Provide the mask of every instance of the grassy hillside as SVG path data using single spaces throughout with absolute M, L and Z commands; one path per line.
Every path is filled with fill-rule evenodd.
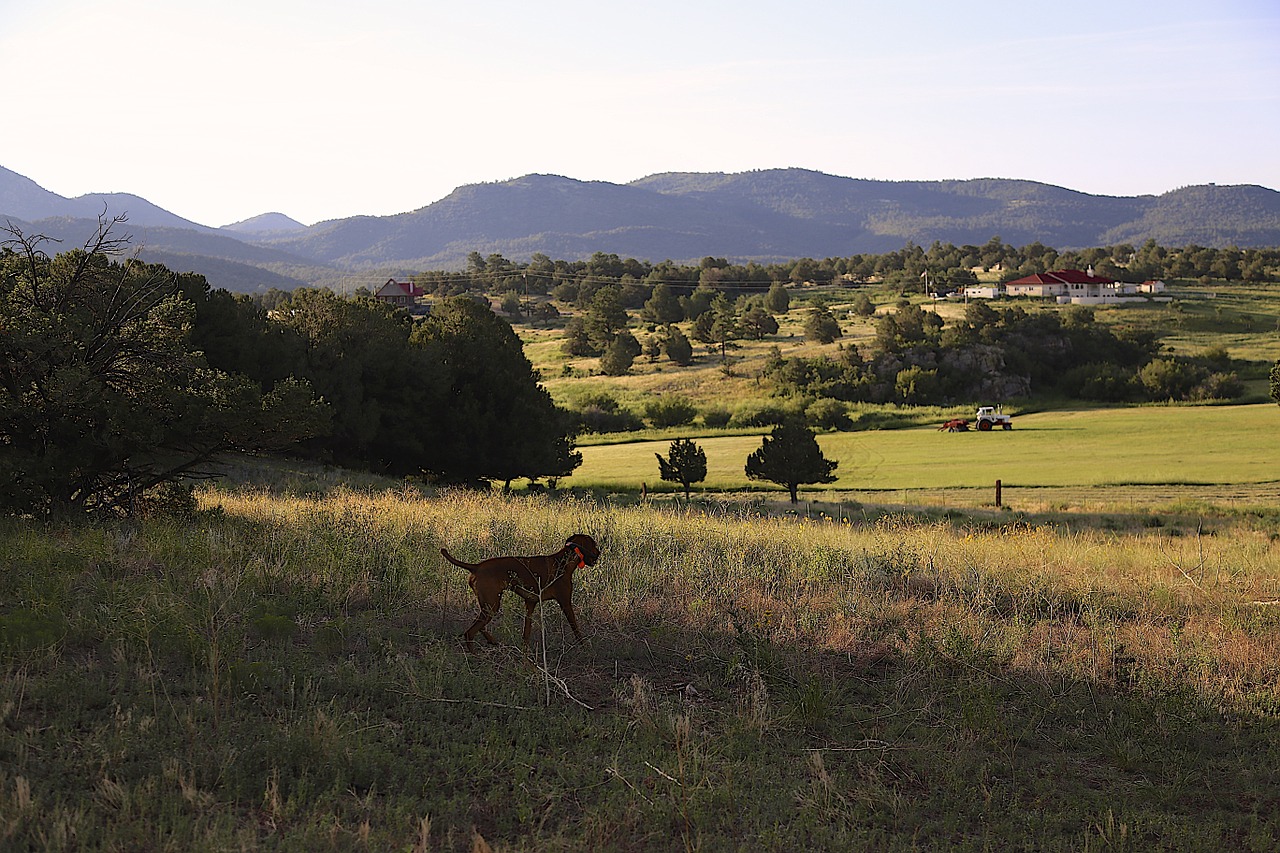
M 716 350 L 695 342 L 695 360 L 689 367 L 679 367 L 664 359 L 637 358 L 629 376 L 615 377 L 600 375 L 597 358 L 567 356 L 562 350 L 564 339 L 561 327 L 517 325 L 528 355 L 558 403 L 571 406 L 589 394 L 606 391 L 638 412 L 653 395 L 678 394 L 705 408 L 738 408 L 771 399 L 772 388 L 759 377 L 769 352 L 776 347 L 784 357 L 836 356 L 841 347 L 857 346 L 866 356 L 873 347 L 876 319 L 849 315 L 856 293 L 867 292 L 881 314 L 894 310 L 899 293 L 879 286 L 861 288 L 805 287 L 792 289 L 792 311 L 778 316 L 779 332 L 760 341 L 736 340 L 725 364 Z M 1280 284 L 1206 283 L 1178 282 L 1170 292 L 1173 302 L 1096 308 L 1097 320 L 1107 324 L 1148 330 L 1158 335 L 1165 350 L 1182 355 L 1196 355 L 1221 346 L 1255 400 L 1266 397 L 1265 373 L 1280 355 Z M 813 300 L 827 304 L 840 320 L 843 338 L 824 346 L 804 339 L 803 321 Z M 948 323 L 962 318 L 966 306 L 961 301 L 928 302 L 926 310 L 935 311 Z M 1002 306 L 1017 305 L 1027 310 L 1064 310 L 1060 307 L 1023 299 L 998 302 Z M 632 330 L 642 342 L 650 332 L 633 311 Z M 964 413 L 970 403 L 956 409 Z
M 1271 524 L 1208 516 L 1198 528 L 1062 529 L 1027 518 L 931 522 L 907 515 L 876 516 L 855 524 L 758 518 L 746 511 L 681 513 L 582 502 L 397 492 L 319 491 L 305 498 L 254 490 L 205 492 L 203 513 L 190 521 L 47 528 L 0 522 L 5 578 L 0 603 L 0 845 L 8 849 L 425 850 L 1275 849 L 1280 840 L 1277 711 L 1280 706 L 1280 558 Z M 558 611 L 542 609 L 536 656 L 520 652 L 513 604 L 495 627 L 505 646 L 467 654 L 456 639 L 474 613 L 464 573 L 438 558 L 441 544 L 467 559 L 501 553 L 545 553 L 577 529 L 597 536 L 605 558 L 579 579 L 577 602 L 590 642 L 575 646 Z

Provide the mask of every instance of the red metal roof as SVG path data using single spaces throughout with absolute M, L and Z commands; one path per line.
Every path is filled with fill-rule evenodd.
M 398 286 L 405 296 L 414 298 L 425 295 L 425 291 L 412 282 L 401 282 L 390 278 L 380 291 L 385 290 L 387 286 L 392 285 Z
M 1064 269 L 1035 274 L 1005 283 L 1006 285 L 1065 284 L 1105 284 L 1114 283 L 1113 279 L 1101 276 L 1091 275 L 1083 271 L 1071 269 Z

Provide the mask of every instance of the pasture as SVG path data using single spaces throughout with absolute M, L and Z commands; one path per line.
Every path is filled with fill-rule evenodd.
M 294 476 L 287 487 L 208 488 L 194 518 L 45 527 L 0 521 L 4 582 L 0 596 L 0 846 L 10 849 L 421 850 L 1274 849 L 1279 842 L 1280 550 L 1271 519 L 1207 513 L 1190 526 L 1163 521 L 1124 533 L 1025 517 L 864 511 L 860 519 L 762 517 L 747 504 L 707 503 L 679 510 L 562 498 L 329 486 L 330 473 Z M 541 608 L 532 654 L 519 649 L 516 602 L 493 625 L 503 645 L 468 654 L 456 638 L 475 612 L 465 573 L 439 558 L 440 545 L 467 559 L 503 553 L 546 553 L 577 529 L 594 534 L 606 556 L 579 578 L 576 600 L 588 642 L 575 644 L 558 610 Z M 940 441 L 999 441 L 1013 436 L 931 436 Z
M 931 426 L 904 429 L 828 433 L 817 436 L 824 455 L 839 462 L 837 483 L 808 492 L 815 499 L 828 492 L 882 493 L 883 498 L 944 490 L 987 490 L 1000 478 L 1014 501 L 1019 489 L 1073 488 L 1077 490 L 1126 485 L 1173 486 L 1253 486 L 1280 482 L 1280 442 L 1275 441 L 1280 412 L 1274 404 L 1242 406 L 1148 406 L 1135 408 L 1042 411 L 1017 416 L 1012 431 L 944 433 Z M 615 490 L 671 489 L 672 485 L 658 480 L 655 453 L 667 453 L 668 440 L 581 447 L 584 463 L 565 483 L 572 486 Z M 742 469 L 748 454 L 761 445 L 759 435 L 697 438 L 707 455 L 708 475 L 703 487 L 712 491 L 729 491 L 769 486 L 747 480 Z

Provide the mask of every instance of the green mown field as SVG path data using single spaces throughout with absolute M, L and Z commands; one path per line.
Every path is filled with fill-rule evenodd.
M 1039 412 L 1016 417 L 1013 431 L 945 433 L 933 427 L 825 434 L 817 437 L 826 457 L 839 461 L 838 482 L 819 488 L 837 490 L 889 490 L 987 487 L 999 479 L 1009 487 L 1101 486 L 1115 484 L 1253 484 L 1280 481 L 1279 409 L 1273 404 L 1238 406 L 1148 407 Z M 627 489 L 670 487 L 658 481 L 655 453 L 667 453 L 668 441 L 650 441 L 630 444 L 582 447 L 583 465 L 564 483 L 570 486 Z M 708 457 L 708 474 L 704 487 L 711 490 L 735 490 L 763 484 L 749 482 L 742 471 L 747 455 L 761 444 L 759 435 L 698 438 Z

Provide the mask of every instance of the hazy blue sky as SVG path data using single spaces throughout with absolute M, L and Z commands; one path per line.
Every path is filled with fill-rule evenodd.
M 195 221 L 218 226 L 276 209 L 306 223 L 356 214 L 390 214 L 423 207 L 463 184 L 541 173 L 620 183 L 663 171 L 732 171 L 793 166 L 872 180 L 1020 177 L 1104 195 L 1158 194 L 1190 183 L 1259 184 L 1280 190 L 1280 2 L 1273 0 L 1010 2 L 666 0 L 622 4 L 599 0 L 200 0 L 0 0 L 0 75 L 8 100 L 0 163 L 67 197 L 97 191 L 130 191 Z

